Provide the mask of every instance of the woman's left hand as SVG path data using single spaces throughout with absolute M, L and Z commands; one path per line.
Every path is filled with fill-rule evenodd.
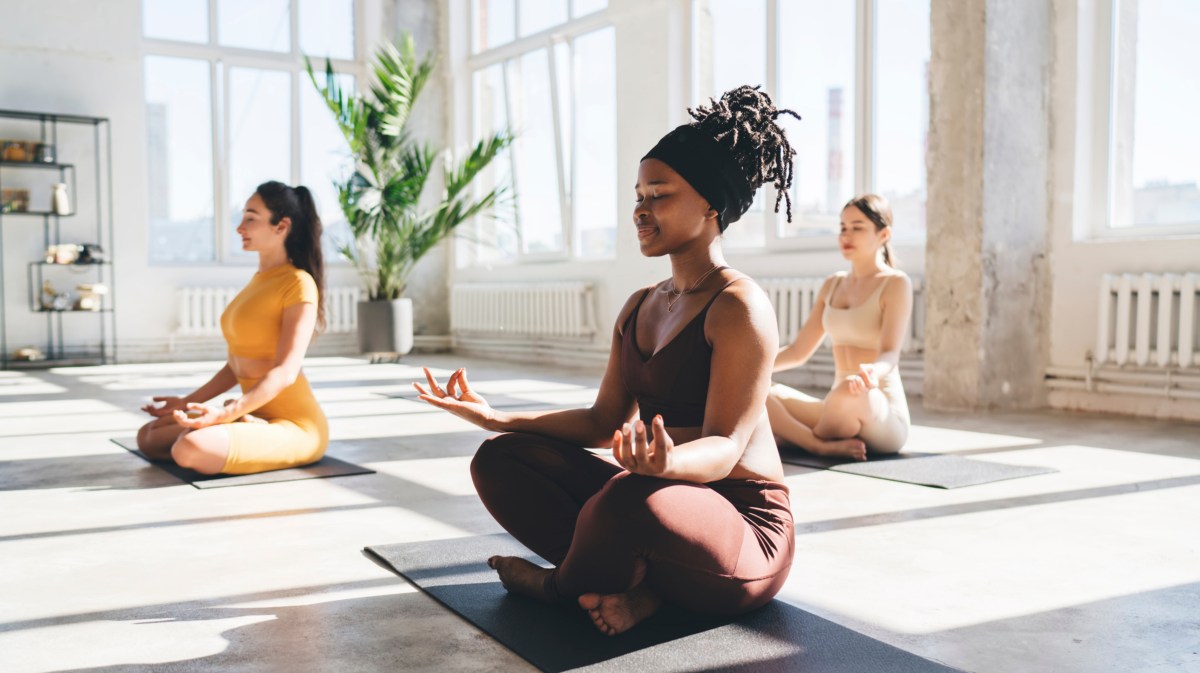
M 860 365 L 859 372 L 847 377 L 850 392 L 854 395 L 864 394 L 871 389 L 878 388 L 878 379 L 874 371 L 874 365 L 865 363 Z
M 228 422 L 229 420 L 226 410 L 198 403 L 188 403 L 185 410 L 175 410 L 173 414 L 176 421 L 180 426 L 190 430 L 194 430 Z
M 632 473 L 650 476 L 662 476 L 668 472 L 671 462 L 671 454 L 674 444 L 666 431 L 661 415 L 656 415 L 652 421 L 653 439 L 648 438 L 645 424 L 640 419 L 633 424 L 625 423 L 622 428 L 614 433 L 612 448 L 614 457 L 620 466 Z

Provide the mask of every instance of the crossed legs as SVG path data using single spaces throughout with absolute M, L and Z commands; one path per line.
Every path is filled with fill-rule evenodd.
M 884 393 L 878 389 L 872 389 L 863 394 L 851 394 L 847 381 L 841 380 L 834 386 L 824 400 L 810 396 L 784 385 L 776 384 L 771 387 L 767 401 L 767 409 L 772 429 L 779 443 L 792 444 L 817 455 L 844 456 L 859 460 L 866 459 L 866 445 L 858 436 L 867 422 L 886 416 L 889 412 L 889 403 Z
M 221 472 L 228 457 L 230 442 L 228 431 L 221 425 L 189 431 L 179 426 L 169 415 L 154 419 L 140 428 L 137 437 L 138 448 L 152 460 L 169 461 L 204 474 L 216 474 Z

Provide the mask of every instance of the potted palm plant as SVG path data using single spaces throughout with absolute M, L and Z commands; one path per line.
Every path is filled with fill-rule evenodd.
M 332 113 L 355 159 L 355 169 L 344 179 L 335 181 L 341 207 L 352 233 L 352 240 L 338 242 L 338 249 L 357 269 L 368 297 L 358 305 L 359 346 L 363 353 L 408 353 L 412 347 L 412 300 L 403 296 L 409 276 L 420 259 L 475 216 L 493 216 L 500 205 L 509 202 L 510 191 L 505 184 L 478 195 L 469 185 L 513 140 L 507 129 L 480 140 L 456 162 L 429 142 L 414 137 L 407 126 L 411 110 L 437 63 L 431 52 L 418 59 L 411 34 L 403 34 L 396 44 L 386 43 L 377 51 L 372 69 L 375 76 L 366 95 L 345 90 L 327 58 L 322 79 L 306 57 L 308 76 Z M 441 155 L 443 191 L 434 204 L 421 209 L 422 196 Z

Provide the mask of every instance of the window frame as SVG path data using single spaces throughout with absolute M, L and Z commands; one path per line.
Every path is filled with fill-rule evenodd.
M 853 119 L 855 138 L 854 157 L 855 167 L 853 179 L 854 192 L 860 194 L 874 191 L 877 153 L 876 137 L 877 39 L 877 0 L 855 0 L 855 102 Z M 736 246 L 729 249 L 736 253 L 788 252 L 826 250 L 829 246 L 829 237 L 837 234 L 836 230 L 813 229 L 795 236 L 780 236 L 779 226 L 786 216 L 782 207 L 777 215 L 772 209 L 777 192 L 772 185 L 764 185 L 761 193 L 765 206 L 762 213 L 748 213 L 743 219 L 758 218 L 764 229 L 764 243 L 759 246 Z M 783 27 L 778 20 L 780 3 L 789 0 L 754 0 L 766 4 L 766 81 L 763 86 L 769 91 L 778 91 L 781 62 L 780 45 Z M 702 47 L 699 32 L 700 0 L 691 0 L 691 85 L 693 102 L 706 101 L 711 94 L 704 92 L 697 54 Z M 901 231 L 895 242 L 909 245 L 922 244 L 927 236 L 924 232 L 911 234 Z
M 1078 34 L 1076 93 L 1076 151 L 1075 162 L 1077 202 L 1082 205 L 1074 227 L 1076 240 L 1113 241 L 1144 239 L 1191 238 L 1200 236 L 1200 222 L 1178 225 L 1138 225 L 1132 221 L 1135 188 L 1132 174 L 1136 140 L 1134 136 L 1134 110 L 1136 94 L 1136 26 L 1131 37 L 1123 28 L 1122 15 L 1140 10 L 1138 0 L 1106 0 L 1096 3 L 1085 3 L 1080 6 L 1077 29 Z
M 147 57 L 179 58 L 206 62 L 209 68 L 209 100 L 212 129 L 214 258 L 206 261 L 146 261 L 151 266 L 181 265 L 196 266 L 251 265 L 257 262 L 254 257 L 228 248 L 233 238 L 233 230 L 224 218 L 228 216 L 234 196 L 230 192 L 228 164 L 228 139 L 230 104 L 228 71 L 232 68 L 248 68 L 287 72 L 290 80 L 290 165 L 289 184 L 300 184 L 302 142 L 301 135 L 301 91 L 307 80 L 299 34 L 299 0 L 288 0 L 289 14 L 290 48 L 286 53 L 220 45 L 218 39 L 218 0 L 207 0 L 208 39 L 207 43 L 168 40 L 145 36 L 145 0 L 138 2 L 141 48 L 139 59 L 143 68 Z M 352 0 L 353 60 L 331 58 L 335 71 L 355 77 L 355 88 L 361 90 L 368 72 L 366 62 L 366 33 L 364 0 Z M 326 260 L 326 265 L 348 266 L 349 262 L 339 257 Z M 314 67 L 320 73 L 324 57 L 314 56 Z M 145 84 L 143 80 L 141 104 L 145 105 Z M 148 223 L 149 201 L 147 197 L 145 205 Z
M 555 165 L 561 222 L 562 250 L 553 252 L 525 252 L 519 212 L 513 225 L 516 229 L 517 247 L 515 255 L 482 259 L 476 244 L 468 245 L 466 251 L 459 254 L 458 266 L 475 264 L 484 261 L 489 265 L 507 266 L 572 261 L 590 262 L 595 261 L 606 262 L 616 258 L 619 253 L 615 250 L 612 257 L 586 257 L 578 254 L 574 216 L 574 198 L 578 172 L 573 165 L 568 172 L 565 161 L 574 161 L 578 155 L 577 132 L 572 123 L 569 135 L 564 142 L 562 133 L 565 113 L 560 103 L 561 96 L 574 96 L 574 77 L 569 75 L 566 80 L 569 91 L 559 91 L 560 74 L 556 49 L 565 44 L 569 62 L 573 63 L 576 38 L 596 31 L 615 27 L 610 15 L 611 3 L 604 9 L 571 19 L 575 0 L 570 0 L 567 21 L 549 28 L 482 51 L 475 51 L 479 0 L 467 0 L 471 43 L 463 78 L 468 84 L 465 98 L 471 115 L 475 113 L 477 103 L 474 82 L 476 74 L 497 64 L 505 82 L 507 117 L 511 119 L 511 101 L 507 95 L 509 78 L 508 63 L 543 48 L 547 53 L 552 130 L 556 150 Z M 519 189 L 517 168 L 512 149 L 504 154 L 509 161 L 514 190 Z M 519 0 L 513 3 L 515 22 L 519 17 Z M 468 136 L 475 142 L 473 128 Z

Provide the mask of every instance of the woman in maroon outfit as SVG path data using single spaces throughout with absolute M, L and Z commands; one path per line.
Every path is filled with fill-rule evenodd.
M 493 556 L 488 562 L 509 591 L 545 600 L 578 603 L 605 634 L 621 633 L 655 612 L 664 601 L 707 614 L 735 615 L 766 604 L 782 587 L 793 559 L 794 535 L 787 489 L 765 406 L 778 340 L 775 315 L 763 291 L 744 275 L 726 266 L 720 244 L 722 232 L 749 208 L 758 187 L 769 180 L 777 189 L 776 211 L 790 184 L 793 151 L 775 119 L 783 113 L 757 88 L 741 87 L 690 113 L 695 120 L 668 133 L 640 162 L 633 219 L 643 255 L 671 257 L 672 277 L 633 294 L 621 310 L 613 333 L 610 359 L 595 402 L 590 408 L 539 412 L 494 411 L 470 386 L 461 368 L 442 386 L 426 371 L 429 388 L 416 384 L 422 399 L 484 428 L 505 433 L 483 442 L 470 467 L 478 494 L 497 521 L 517 539 L 557 567 L 547 570 L 516 557 Z M 612 448 L 612 458 L 597 456 L 582 447 Z

